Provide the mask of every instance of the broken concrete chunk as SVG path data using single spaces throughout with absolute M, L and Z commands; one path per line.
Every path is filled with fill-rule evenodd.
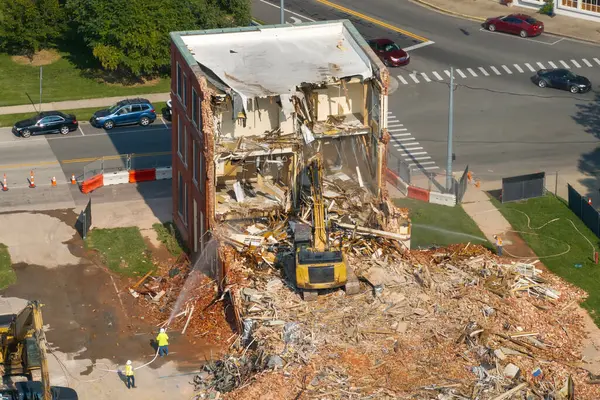
M 261 300 L 263 296 L 258 290 L 251 288 L 244 288 L 242 292 L 245 297 L 246 297 L 248 301 L 255 302 L 257 302 Z
M 399 304 L 403 302 L 406 298 L 402 293 L 394 292 L 387 292 L 385 297 L 387 302 L 389 302 L 395 304 Z
M 419 308 L 415 308 L 414 310 L 413 308 L 413 313 L 420 316 L 423 316 L 428 314 L 428 311 L 424 309 Z
M 270 369 L 279 368 L 283 368 L 284 364 L 284 362 L 282 358 L 276 355 L 272 355 L 268 357 L 267 368 L 272 368 Z
M 269 292 L 274 292 L 282 288 L 283 286 L 283 282 L 279 279 L 276 278 L 269 281 L 266 286 L 266 290 Z
M 397 324 L 395 328 L 396 332 L 400 333 L 404 333 L 407 331 L 408 327 L 408 323 L 403 321 L 398 321 Z
M 515 365 L 511 363 L 510 363 L 505 366 L 505 367 L 503 371 L 503 375 L 508 379 L 512 379 L 516 378 L 520 371 L 518 367 Z
M 430 299 L 430 297 L 426 294 L 424 293 L 420 293 L 422 294 L 417 295 L 417 298 L 422 301 L 425 302 L 429 301 Z
M 494 350 L 494 355 L 500 360 L 505 360 L 507 358 L 503 351 L 501 349 L 498 349 Z

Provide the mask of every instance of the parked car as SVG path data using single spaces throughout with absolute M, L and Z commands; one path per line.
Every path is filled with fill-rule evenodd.
M 28 119 L 19 121 L 15 123 L 12 129 L 13 134 L 26 138 L 30 137 L 32 135 L 54 133 L 59 133 L 65 135 L 78 128 L 78 122 L 75 115 L 67 114 L 57 111 L 50 111 L 46 112 L 42 112 Z
M 380 38 L 382 39 L 375 39 L 368 42 L 369 45 L 379 57 L 386 66 L 395 67 L 408 65 L 410 61 L 410 57 L 408 53 L 400 48 L 396 43 L 389 39 Z
M 583 76 L 577 75 L 566 69 L 541 69 L 531 78 L 533 82 L 541 88 L 551 87 L 570 91 L 572 93 L 584 93 L 590 91 L 592 86 L 590 80 Z
M 147 126 L 156 120 L 156 115 L 154 106 L 146 99 L 139 98 L 135 99 L 128 99 L 120 101 L 114 105 L 107 109 L 103 109 L 95 112 L 90 120 L 90 124 L 95 127 L 100 127 L 109 130 L 117 126 L 138 124 L 143 126 Z
M 512 15 L 489 18 L 482 24 L 484 28 L 492 32 L 502 32 L 514 34 L 517 34 L 523 38 L 534 36 L 538 36 L 542 34 L 544 30 L 544 23 L 528 15 L 524 14 L 510 14 Z
M 165 106 L 162 110 L 162 116 L 165 120 L 170 121 L 172 120 L 172 104 L 171 100 L 168 100 L 166 103 L 166 108 Z

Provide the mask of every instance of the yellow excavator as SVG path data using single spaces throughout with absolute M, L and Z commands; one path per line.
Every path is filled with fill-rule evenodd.
M 295 225 L 294 234 L 295 262 L 295 280 L 297 288 L 302 291 L 303 298 L 308 301 L 317 299 L 319 290 L 343 287 L 348 295 L 358 294 L 360 288 L 360 284 L 353 270 L 349 267 L 345 256 L 341 248 L 335 249 L 330 246 L 326 224 L 322 182 L 322 161 L 319 154 L 309 160 L 307 169 L 311 183 L 311 194 L 313 203 L 312 216 L 312 228 L 306 224 L 299 223 Z
M 17 314 L 0 315 L 0 368 L 2 369 L 3 381 L 11 381 L 14 376 L 27 376 L 27 381 L 17 381 L 6 386 L 0 388 L 0 400 L 78 400 L 77 394 L 73 389 L 64 387 L 51 387 L 47 359 L 45 334 L 43 330 L 43 323 L 41 310 L 42 304 L 37 301 L 30 301 L 24 309 Z

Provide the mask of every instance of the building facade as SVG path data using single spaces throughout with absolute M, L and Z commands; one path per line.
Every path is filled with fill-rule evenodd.
M 563 15 L 572 17 L 585 19 L 593 21 L 600 21 L 600 0 L 554 0 L 554 12 L 559 15 Z M 539 9 L 545 5 L 546 0 L 517 0 L 515 3 L 520 6 L 535 9 Z
M 266 217 L 275 212 L 286 212 L 298 208 L 303 199 L 304 167 L 309 159 L 317 155 L 324 159 L 324 177 L 345 187 L 354 186 L 375 196 L 381 196 L 386 145 L 389 138 L 387 131 L 387 96 L 389 77 L 388 71 L 348 20 L 285 26 L 267 26 L 171 33 L 172 74 L 171 87 L 172 111 L 173 203 L 174 222 L 191 250 L 199 253 L 219 228 L 239 220 Z

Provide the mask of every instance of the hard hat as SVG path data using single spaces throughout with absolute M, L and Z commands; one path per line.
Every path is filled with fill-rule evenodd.
M 165 333 L 165 328 L 160 328 L 160 333 Z
M 126 363 L 127 365 L 131 365 L 132 363 L 131 359 L 130 361 L 129 359 Z

